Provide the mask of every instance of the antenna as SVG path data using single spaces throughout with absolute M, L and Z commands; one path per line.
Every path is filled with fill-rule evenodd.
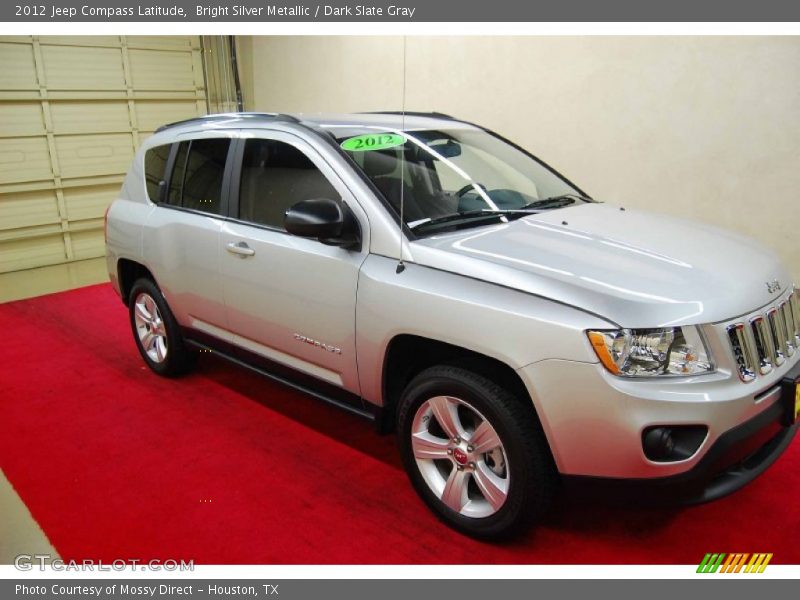
M 403 135 L 404 142 L 400 147 L 401 156 L 400 171 L 401 182 L 400 195 L 399 245 L 399 261 L 396 268 L 396 274 L 402 273 L 405 269 L 403 258 L 403 242 L 404 234 L 403 230 L 404 220 L 404 198 L 405 176 L 405 130 L 406 96 L 406 44 L 407 36 L 403 35 L 402 55 L 403 74 L 402 76 L 401 121 L 401 135 Z

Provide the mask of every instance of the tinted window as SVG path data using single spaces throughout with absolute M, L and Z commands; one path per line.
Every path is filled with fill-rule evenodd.
M 191 142 L 185 169 L 182 197 L 182 207 L 217 214 L 221 214 L 221 195 L 223 176 L 230 140 L 221 138 L 195 140 Z
M 146 186 L 148 197 L 153 202 L 159 202 L 159 189 L 160 183 L 165 179 L 165 170 L 171 147 L 171 145 L 163 145 L 147 150 L 144 157 Z
M 176 206 L 181 206 L 181 196 L 184 179 L 187 155 L 189 146 L 189 142 L 181 142 L 179 146 L 171 176 L 169 190 L 167 199 L 167 203 Z
M 287 209 L 301 200 L 317 198 L 342 199 L 323 174 L 306 155 L 293 146 L 280 141 L 259 139 L 250 139 L 246 141 L 242 167 L 239 200 L 239 218 L 251 222 L 282 229 L 284 216 Z

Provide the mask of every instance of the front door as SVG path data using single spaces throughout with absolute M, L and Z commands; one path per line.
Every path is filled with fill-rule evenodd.
M 300 200 L 326 197 L 345 203 L 354 208 L 363 229 L 366 222 L 349 191 L 322 157 L 302 139 L 289 133 L 259 131 L 251 136 L 245 133 L 240 141 L 239 177 L 234 176 L 231 191 L 232 218 L 222 225 L 220 268 L 229 329 L 237 345 L 275 361 L 357 394 L 359 390 L 355 342 L 355 308 L 359 269 L 366 256 L 366 250 L 347 250 L 289 234 L 282 225 L 285 210 Z

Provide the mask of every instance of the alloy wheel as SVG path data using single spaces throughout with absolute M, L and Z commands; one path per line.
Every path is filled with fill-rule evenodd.
M 136 331 L 140 342 L 147 356 L 155 363 L 162 363 L 166 360 L 168 349 L 166 327 L 155 301 L 150 294 L 143 292 L 136 296 L 134 307 L 134 319 Z
M 435 396 L 422 403 L 416 413 L 412 424 L 411 439 L 412 450 L 421 475 L 432 492 L 450 509 L 462 515 L 475 518 L 484 518 L 495 514 L 504 504 L 508 495 L 510 480 L 509 464 L 502 441 L 491 423 L 478 411 L 465 400 L 451 396 Z

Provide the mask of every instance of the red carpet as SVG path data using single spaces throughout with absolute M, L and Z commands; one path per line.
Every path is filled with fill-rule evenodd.
M 774 552 L 774 563 L 800 563 L 800 441 L 763 476 L 734 496 L 701 507 L 666 509 L 601 508 L 574 498 L 562 498 L 544 524 L 514 544 L 488 545 L 465 538 L 441 525 L 415 496 L 400 467 L 393 438 L 376 436 L 369 423 L 206 355 L 193 375 L 170 382 L 146 370 L 132 342 L 125 309 L 107 284 L 0 306 L 0 466 L 64 559 L 194 559 L 198 564 L 267 563 L 698 563 L 706 552 Z

